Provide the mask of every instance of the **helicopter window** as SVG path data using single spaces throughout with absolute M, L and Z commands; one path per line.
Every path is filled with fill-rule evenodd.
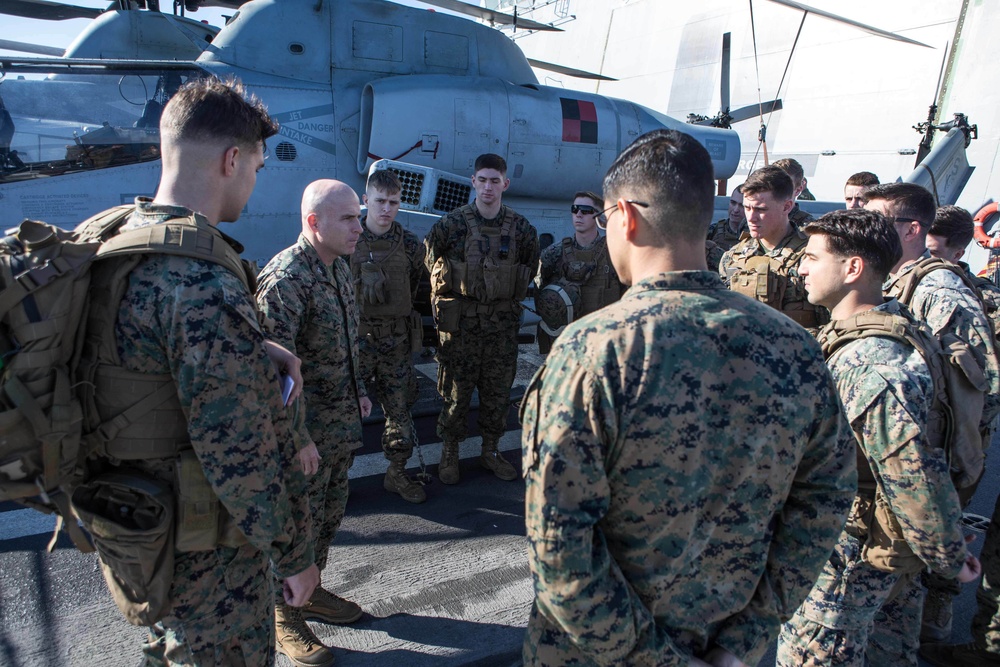
M 0 144 L 0 183 L 46 177 L 145 162 L 159 159 L 159 118 L 166 103 L 185 80 L 205 74 L 198 70 L 160 70 L 136 69 L 125 71 L 110 68 L 84 73 L 53 65 L 52 70 L 41 74 L 36 66 L 25 76 L 0 81 L 0 109 L 5 110 L 4 135 Z M 10 69 L 17 71 L 15 62 Z
M 400 26 L 360 21 L 355 21 L 353 25 L 353 56 L 357 58 L 386 61 L 403 62 L 403 31 Z
M 289 52 L 295 55 L 300 55 L 304 53 L 305 49 L 304 45 L 300 43 L 291 43 L 288 47 Z

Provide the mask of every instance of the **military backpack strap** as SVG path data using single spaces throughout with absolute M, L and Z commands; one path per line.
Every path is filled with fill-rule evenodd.
M 252 281 L 240 256 L 236 250 L 218 230 L 194 223 L 193 218 L 184 218 L 124 231 L 103 243 L 98 251 L 98 259 L 134 254 L 164 254 L 199 259 L 223 266 L 239 278 L 248 290 L 252 290 Z

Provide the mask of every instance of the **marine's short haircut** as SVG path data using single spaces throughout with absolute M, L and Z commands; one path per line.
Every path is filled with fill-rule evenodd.
M 933 224 L 937 209 L 934 197 L 929 191 L 922 186 L 910 183 L 900 182 L 875 185 L 865 190 L 865 196 L 868 202 L 877 201 L 884 201 L 891 205 L 896 217 L 907 218 L 917 220 L 925 230 Z
M 938 208 L 933 222 L 927 234 L 942 237 L 945 241 L 946 245 L 952 248 L 965 248 L 971 243 L 974 236 L 974 226 L 972 214 L 962 207 L 947 205 Z
M 396 194 L 402 190 L 401 184 L 395 173 L 387 169 L 380 169 L 370 174 L 366 184 L 366 190 L 373 189 L 384 192 L 388 194 Z
M 222 81 L 213 77 L 205 77 L 188 81 L 174 94 L 166 105 L 161 116 L 160 127 L 161 136 L 178 141 L 211 142 L 225 142 L 242 146 L 255 146 L 278 132 L 279 124 L 270 117 L 263 103 L 236 79 Z
M 504 158 L 499 155 L 491 153 L 486 153 L 477 157 L 474 164 L 474 174 L 483 169 L 493 169 L 500 172 L 503 176 L 507 174 L 507 164 Z
M 871 273 L 871 282 L 882 283 L 902 257 L 902 246 L 893 224 L 884 216 L 877 212 L 864 209 L 850 209 L 833 211 L 805 224 L 801 231 L 808 235 L 824 235 L 830 252 L 840 257 L 860 256 Z
M 742 193 L 746 196 L 770 192 L 775 200 L 782 201 L 792 199 L 794 192 L 794 185 L 790 176 L 782 169 L 774 165 L 769 165 L 756 170 L 747 178 L 742 187 Z
M 864 171 L 853 174 L 849 177 L 844 185 L 857 186 L 862 186 L 867 187 L 877 185 L 879 184 L 879 179 L 873 172 Z
M 573 196 L 574 200 L 578 198 L 588 198 L 592 200 L 595 206 L 599 211 L 604 209 L 604 199 L 599 195 L 591 191 L 577 191 Z
M 674 130 L 660 129 L 643 135 L 625 149 L 614 161 L 604 179 L 603 188 L 605 201 L 616 201 L 621 197 L 642 201 L 650 205 L 641 211 L 661 243 L 673 238 L 680 238 L 691 242 L 704 240 L 713 215 L 715 182 L 713 163 L 706 149 L 690 135 Z
M 771 163 L 775 166 L 783 170 L 792 178 L 794 187 L 798 187 L 804 179 L 804 171 L 802 165 L 796 160 L 792 158 L 783 158 Z

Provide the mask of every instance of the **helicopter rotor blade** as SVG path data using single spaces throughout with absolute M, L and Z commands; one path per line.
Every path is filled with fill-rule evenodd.
M 542 31 L 563 31 L 560 28 L 523 18 L 519 16 L 517 17 L 493 10 L 468 4 L 459 0 L 421 0 L 421 2 L 445 9 L 502 25 L 513 25 L 518 28 Z
M 720 84 L 720 91 L 721 109 L 724 111 L 730 108 L 730 66 L 731 44 L 731 33 L 727 32 L 723 34 L 722 56 Z
M 803 4 L 794 0 L 769 0 L 772 2 L 819 16 L 833 21 L 838 22 L 858 28 L 873 35 L 881 37 L 928 48 L 935 48 L 915 40 L 850 19 Z
M 0 49 L 19 52 L 49 56 L 62 57 L 65 53 L 64 49 L 60 48 L 34 44 L 4 39 L 0 39 Z
M 604 75 L 546 62 L 530 58 L 528 58 L 529 64 L 533 67 L 579 78 L 602 81 L 617 81 L 618 79 Z
M 54 2 L 47 0 L 0 0 L 0 14 L 45 20 L 64 20 L 81 18 L 93 19 L 100 15 L 104 10 Z
M 730 114 L 732 123 L 739 122 L 780 110 L 783 108 L 782 100 L 777 99 L 759 104 L 748 105 L 732 111 Z

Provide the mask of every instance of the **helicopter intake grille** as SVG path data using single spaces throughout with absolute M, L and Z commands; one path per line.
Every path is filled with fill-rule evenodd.
M 417 206 L 420 202 L 424 181 L 424 174 L 416 171 L 412 171 L 401 169 L 397 167 L 393 167 L 389 169 L 399 178 L 402 188 L 401 195 L 401 203 L 413 206 Z
M 469 202 L 471 191 L 471 186 L 466 183 L 459 183 L 442 178 L 438 180 L 433 207 L 438 211 L 449 212 Z

